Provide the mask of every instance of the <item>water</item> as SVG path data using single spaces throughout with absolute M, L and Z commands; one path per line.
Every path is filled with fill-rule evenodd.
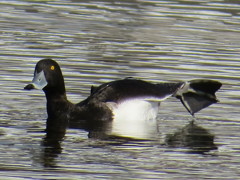
M 239 114 L 239 73 L 240 65 L 239 61 L 240 53 L 240 3 L 234 0 L 198 1 L 140 1 L 132 0 L 116 1 L 112 0 L 94 1 L 63 0 L 59 1 L 20 1 L 0 1 L 0 44 L 1 54 L 0 59 L 1 109 L 0 134 L 0 175 L 1 179 L 127 179 L 202 179 L 206 178 L 219 179 L 238 179 L 240 175 Z M 88 138 L 88 133 L 80 129 L 68 129 L 63 142 L 45 140 L 45 131 L 46 115 L 44 94 L 40 91 L 24 91 L 23 87 L 31 81 L 35 64 L 39 59 L 50 57 L 58 61 L 62 68 L 66 83 L 68 97 L 71 101 L 76 103 L 88 96 L 91 85 L 98 85 L 105 82 L 126 77 L 135 77 L 152 82 L 187 80 L 198 78 L 206 78 L 218 80 L 224 84 L 217 94 L 220 102 L 196 114 L 196 119 L 193 125 L 191 117 L 176 99 L 170 99 L 162 104 L 158 119 L 158 132 L 152 139 L 144 140 L 136 140 L 125 138 L 110 139 L 106 140 Z M 204 138 L 203 148 L 211 148 L 199 151 L 193 144 L 199 139 Z

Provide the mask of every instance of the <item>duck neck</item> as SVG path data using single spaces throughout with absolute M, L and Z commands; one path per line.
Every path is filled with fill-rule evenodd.
M 51 101 L 64 100 L 65 100 L 66 102 L 67 98 L 65 90 L 63 91 L 55 90 L 57 91 L 52 91 L 46 90 L 48 91 L 44 91 L 46 96 L 47 101 Z
M 74 105 L 70 102 L 67 100 L 66 93 L 57 93 L 44 92 L 46 93 L 47 103 L 47 111 L 48 115 L 47 124 L 46 130 L 48 134 L 63 133 L 64 133 L 67 127 L 68 127 L 69 119 L 72 108 Z
M 44 91 L 46 96 L 47 102 L 47 108 L 48 118 L 53 119 L 59 119 L 60 116 L 61 118 L 62 119 L 66 119 L 69 113 L 70 109 L 73 104 L 67 100 L 67 98 L 65 90 L 63 91 L 59 91 L 59 89 L 55 91 L 47 90 L 48 91 Z

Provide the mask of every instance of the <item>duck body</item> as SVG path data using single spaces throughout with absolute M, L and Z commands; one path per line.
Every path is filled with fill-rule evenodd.
M 97 117 L 97 120 L 111 120 L 116 117 L 121 113 L 130 116 L 127 118 L 131 118 L 130 114 L 131 115 L 136 114 L 141 114 L 142 111 L 147 112 L 143 110 L 145 106 L 149 109 L 149 105 L 154 107 L 162 101 L 169 97 L 180 87 L 181 87 L 182 83 L 170 83 L 154 84 L 144 81 L 130 78 L 126 78 L 121 80 L 113 81 L 109 83 L 106 83 L 98 87 L 92 88 L 92 91 L 89 97 L 80 103 L 76 104 L 77 107 L 84 107 L 90 111 L 88 112 L 96 112 L 92 109 L 94 108 L 99 112 L 94 114 L 100 114 L 100 117 Z M 122 109 L 124 110 L 122 113 Z
M 150 121 L 156 118 L 160 102 L 172 96 L 177 97 L 192 115 L 202 109 L 217 101 L 215 93 L 221 86 L 221 82 L 210 80 L 195 80 L 188 82 L 166 83 L 161 83 L 155 84 L 137 79 L 129 78 L 114 81 L 103 84 L 97 87 L 92 87 L 90 95 L 84 100 L 76 104 L 71 103 L 67 99 L 64 80 L 60 67 L 57 62 L 51 59 L 43 59 L 38 62 L 35 68 L 34 77 L 32 83 L 28 85 L 24 88 L 28 90 L 35 89 L 42 89 L 46 95 L 47 103 L 47 111 L 48 115 L 47 128 L 52 129 L 57 128 L 56 124 L 65 124 L 70 122 L 82 124 L 88 128 L 92 126 L 97 126 L 101 123 L 106 122 L 114 122 L 116 123 L 122 121 L 127 124 L 131 121 L 135 122 L 146 121 Z
M 129 132 L 137 128 L 139 132 L 151 123 L 155 121 L 159 110 L 160 102 L 171 96 L 183 83 L 172 83 L 154 84 L 139 80 L 134 79 L 123 79 L 104 84 L 94 88 L 89 96 L 84 100 L 76 104 L 74 104 L 68 101 L 65 95 L 59 95 L 53 94 L 49 95 L 46 91 L 47 104 L 48 119 L 52 120 L 47 122 L 47 127 L 53 127 L 53 124 L 57 124 L 53 120 L 57 119 L 57 121 L 62 120 L 71 124 L 71 127 L 82 127 L 87 130 L 99 128 L 105 123 L 113 122 L 113 128 L 117 127 L 117 131 L 128 128 Z

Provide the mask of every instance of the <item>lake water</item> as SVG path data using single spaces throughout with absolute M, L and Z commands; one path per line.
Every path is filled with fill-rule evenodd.
M 240 179 L 240 127 L 239 112 L 240 88 L 239 84 L 240 76 L 240 2 L 235 0 L 203 0 L 199 1 L 183 0 L 168 1 L 126 0 L 119 1 L 113 0 L 98 1 L 92 0 L 26 1 L 20 0 L 14 1 L 0 1 L 0 70 L 1 99 L 0 110 L 0 179 L 158 179 Z M 168 82 L 183 81 L 198 78 L 220 80 L 224 84 L 217 94 L 220 103 L 211 106 L 196 114 L 196 118 L 193 123 L 192 118 L 179 102 L 173 98 L 163 102 L 157 119 L 158 123 L 158 133 L 151 134 L 151 138 L 143 140 L 127 138 L 120 138 L 105 140 L 88 138 L 88 132 L 80 129 L 68 129 L 63 141 L 46 141 L 44 131 L 47 117 L 45 96 L 42 91 L 24 91 L 23 87 L 31 81 L 36 61 L 50 56 L 61 65 L 65 80 L 68 98 L 75 103 L 87 97 L 91 86 L 126 77 L 134 77 L 152 82 Z

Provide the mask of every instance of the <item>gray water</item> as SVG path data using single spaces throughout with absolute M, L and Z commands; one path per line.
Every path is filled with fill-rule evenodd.
M 239 119 L 240 39 L 240 2 L 236 0 L 212 0 L 193 1 L 183 0 L 169 1 L 165 0 L 159 1 L 129 0 L 117 1 L 113 0 L 97 1 L 92 0 L 28 1 L 0 1 L 0 83 L 1 87 L 0 122 L 0 179 L 153 179 L 238 179 L 240 175 L 240 123 Z M 126 139 L 120 139 L 105 140 L 88 138 L 88 132 L 80 129 L 68 129 L 63 140 L 47 144 L 44 139 L 46 120 L 46 101 L 42 91 L 24 91 L 23 87 L 32 80 L 34 68 L 39 59 L 50 57 L 59 63 L 64 74 L 68 97 L 72 102 L 77 103 L 88 96 L 91 86 L 126 77 L 134 77 L 151 82 L 170 82 L 183 81 L 198 78 L 212 79 L 221 81 L 223 85 L 217 95 L 220 102 L 209 107 L 196 114 L 193 126 L 192 118 L 179 102 L 173 98 L 162 103 L 158 118 L 158 133 L 148 140 Z M 187 139 L 186 129 L 195 126 L 205 137 L 209 137 L 210 149 L 198 152 Z

